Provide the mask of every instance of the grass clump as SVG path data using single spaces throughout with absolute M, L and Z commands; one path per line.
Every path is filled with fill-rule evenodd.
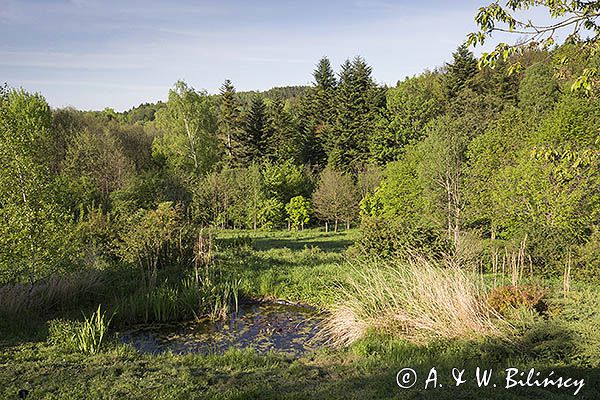
M 342 297 L 325 323 L 322 333 L 328 336 L 333 345 L 343 346 L 351 344 L 363 336 L 370 329 L 379 330 L 417 342 L 435 337 L 450 338 L 460 338 L 478 336 L 497 336 L 501 331 L 498 325 L 502 323 L 499 315 L 491 308 L 486 300 L 484 289 L 477 278 L 460 269 L 453 268 L 420 258 L 413 258 L 408 260 L 390 264 L 378 265 L 371 263 L 356 269 L 347 282 L 341 289 Z
M 48 321 L 48 334 L 47 343 L 51 346 L 66 351 L 72 351 L 77 349 L 76 337 L 80 324 L 77 322 L 59 318 Z
M 48 321 L 48 332 L 47 343 L 53 347 L 65 351 L 77 351 L 89 354 L 96 354 L 101 351 L 107 339 L 109 326 L 112 318 L 107 318 L 105 314 L 101 309 L 101 305 L 99 305 L 95 312 L 88 317 L 84 317 L 84 321 L 75 321 L 59 318 Z
M 101 306 L 99 305 L 97 309 L 90 317 L 86 317 L 76 331 L 75 336 L 75 343 L 78 350 L 85 353 L 91 354 L 95 354 L 99 352 L 106 340 L 109 326 L 112 318 L 106 318 L 105 313 L 101 311 Z

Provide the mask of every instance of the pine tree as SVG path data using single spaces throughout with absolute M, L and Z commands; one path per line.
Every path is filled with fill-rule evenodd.
M 233 139 L 234 143 L 232 148 L 233 164 L 240 166 L 249 166 L 252 162 L 257 161 L 267 153 L 267 148 L 269 141 L 268 123 L 265 102 L 261 97 L 255 96 L 252 100 L 249 110 L 245 116 L 243 129 L 236 133 Z
M 316 93 L 313 87 L 300 100 L 299 107 L 297 112 L 298 128 L 298 132 L 300 144 L 300 158 L 303 163 L 313 165 L 325 165 L 326 161 L 326 153 L 324 149 L 324 141 L 321 135 L 324 126 L 320 121 L 318 116 L 315 97 Z
M 218 119 L 218 129 L 219 137 L 224 148 L 226 160 L 231 160 L 232 154 L 233 138 L 240 129 L 240 105 L 238 100 L 236 97 L 236 91 L 231 81 L 228 78 L 221 87 L 220 90 L 221 100 Z
M 322 57 L 319 61 L 316 68 L 313 73 L 313 76 L 315 80 L 315 87 L 326 90 L 330 90 L 335 89 L 337 82 L 329 60 L 327 57 Z
M 297 129 L 294 125 L 293 118 L 285 108 L 283 103 L 279 97 L 276 97 L 271 103 L 268 109 L 268 122 L 267 133 L 268 143 L 266 143 L 268 147 L 266 155 L 272 160 L 279 161 L 290 160 L 297 160 L 300 152 L 300 147 Z
M 462 89 L 466 87 L 468 83 L 476 74 L 478 70 L 477 61 L 473 54 L 464 43 L 453 53 L 453 62 L 449 64 L 446 64 L 447 73 L 445 78 L 446 90 L 449 97 L 455 97 Z
M 360 57 L 355 57 L 351 63 L 348 59 L 341 67 L 340 78 L 336 99 L 338 105 L 336 119 L 333 129 L 332 141 L 329 153 L 329 161 L 338 168 L 344 171 L 355 169 L 366 162 L 368 155 L 368 141 L 374 129 L 377 108 L 384 99 L 380 94 L 371 76 L 372 68 Z
M 331 63 L 327 57 L 323 57 L 319 61 L 313 73 L 314 81 L 313 85 L 305 96 L 301 99 L 299 117 L 300 124 L 299 131 L 302 136 L 303 143 L 302 148 L 302 160 L 306 163 L 313 165 L 324 165 L 326 162 L 326 152 L 332 140 L 331 135 L 332 127 L 335 120 L 335 101 L 337 85 L 337 80 L 331 67 Z

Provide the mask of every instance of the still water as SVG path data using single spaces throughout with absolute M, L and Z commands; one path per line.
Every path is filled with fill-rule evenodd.
M 271 351 L 283 352 L 292 355 L 299 355 L 316 349 L 324 344 L 322 339 L 316 337 L 323 317 L 314 309 L 292 305 L 275 303 L 259 303 L 241 306 L 237 312 L 231 313 L 227 319 L 216 321 L 203 320 L 199 322 L 192 322 L 169 324 L 140 325 L 120 334 L 121 340 L 141 351 L 155 354 L 167 351 L 180 354 L 189 353 L 221 353 L 229 348 L 251 348 L 260 353 Z

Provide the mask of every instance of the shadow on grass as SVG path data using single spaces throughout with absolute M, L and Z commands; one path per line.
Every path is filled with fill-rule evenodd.
M 290 238 L 259 238 L 254 240 L 254 248 L 258 251 L 263 251 L 273 249 L 288 248 L 294 250 L 301 250 L 305 248 L 316 247 L 320 248 L 323 252 L 334 252 L 338 253 L 343 251 L 354 243 L 352 240 L 340 238 L 335 240 L 315 240 L 323 238 L 321 237 L 296 239 Z

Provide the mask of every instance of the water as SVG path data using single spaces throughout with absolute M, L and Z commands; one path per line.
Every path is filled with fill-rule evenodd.
M 200 353 L 204 354 L 221 353 L 229 348 L 251 348 L 258 352 L 276 351 L 294 355 L 300 355 L 314 350 L 324 344 L 322 339 L 316 337 L 322 317 L 316 310 L 310 308 L 276 303 L 261 303 L 241 306 L 237 313 L 233 313 L 225 320 L 212 322 L 207 319 L 199 322 L 191 322 L 172 324 L 141 325 L 120 334 L 122 341 L 130 344 L 140 351 L 157 354 L 166 351 L 182 354 L 187 353 Z

